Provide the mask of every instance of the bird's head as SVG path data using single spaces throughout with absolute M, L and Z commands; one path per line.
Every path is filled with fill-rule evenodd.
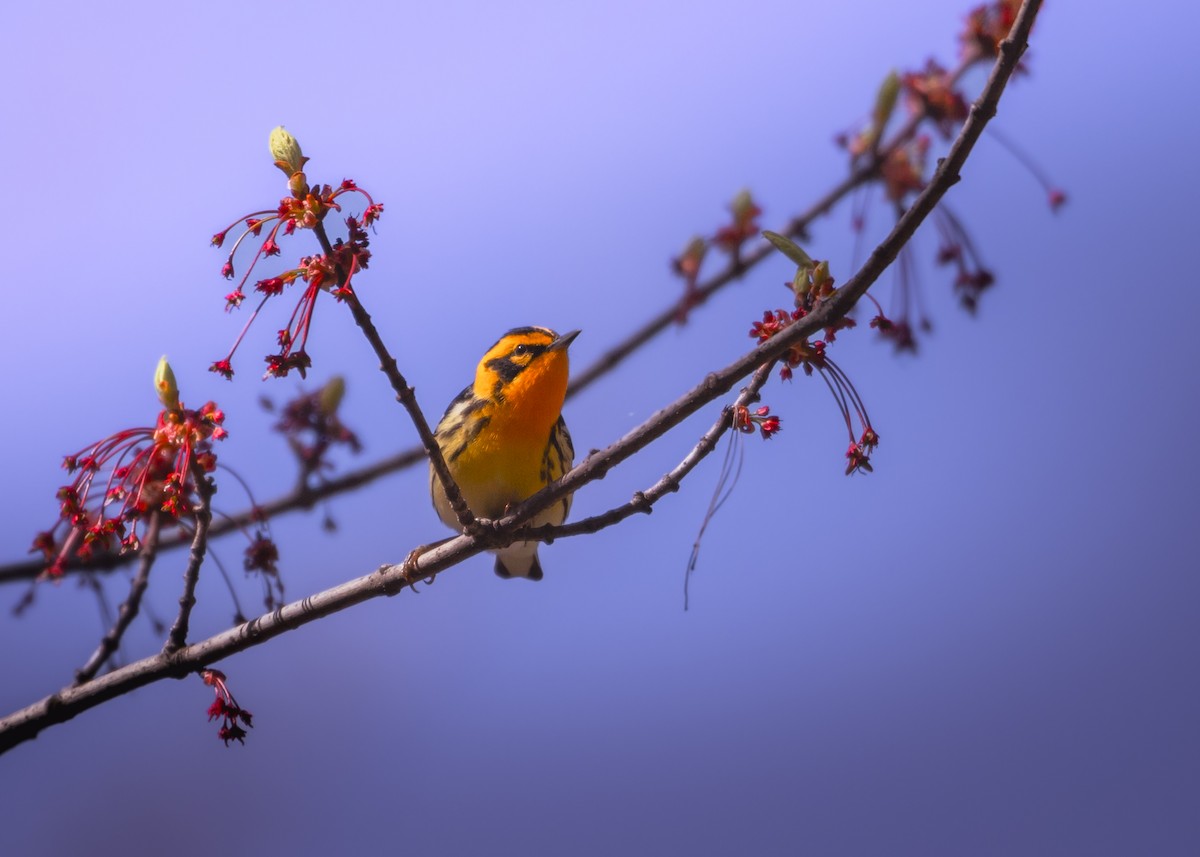
M 504 408 L 528 413 L 537 423 L 557 421 L 566 392 L 569 368 L 568 347 L 580 331 L 575 330 L 560 336 L 552 330 L 540 327 L 521 327 L 508 331 L 486 352 L 477 367 L 473 391 L 478 398 L 489 400 Z

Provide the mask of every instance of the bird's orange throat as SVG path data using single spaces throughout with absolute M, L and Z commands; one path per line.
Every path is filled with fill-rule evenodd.
M 523 371 L 502 389 L 502 399 L 490 409 L 491 425 L 499 443 L 530 444 L 542 449 L 551 430 L 560 416 L 568 383 L 569 359 L 565 350 L 546 354 Z M 484 398 L 494 395 L 492 390 L 480 390 L 477 379 L 475 393 Z

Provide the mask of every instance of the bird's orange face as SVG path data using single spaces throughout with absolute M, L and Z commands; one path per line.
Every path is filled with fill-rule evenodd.
M 498 340 L 485 354 L 478 365 L 474 385 L 474 392 L 477 397 L 495 402 L 493 418 L 500 418 L 532 436 L 543 438 L 559 417 L 565 396 L 569 371 L 568 347 L 579 331 L 560 336 L 551 330 L 537 326 L 512 329 Z

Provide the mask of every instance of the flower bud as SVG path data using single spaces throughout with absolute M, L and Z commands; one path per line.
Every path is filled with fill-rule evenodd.
M 818 297 L 822 297 L 830 291 L 832 287 L 833 280 L 831 276 L 828 260 L 821 260 L 813 270 L 812 277 L 813 286 L 818 290 Z
M 867 131 L 867 141 L 869 149 L 874 150 L 877 146 L 885 128 L 893 113 L 900 93 L 901 81 L 896 71 L 892 70 L 882 83 L 878 91 L 872 113 L 871 127 Z
M 278 126 L 270 133 L 269 142 L 269 149 L 276 165 L 289 177 L 303 170 L 304 165 L 308 159 L 303 156 L 299 143 L 283 126 Z
M 742 189 L 734 198 L 730 205 L 730 209 L 734 216 L 736 222 L 740 223 L 751 219 L 759 213 L 749 189 Z
M 160 402 L 164 408 L 174 411 L 180 409 L 180 404 L 176 379 L 165 354 L 158 363 L 154 377 L 154 384 L 156 393 Z
M 795 305 L 798 307 L 804 305 L 807 296 L 811 288 L 810 274 L 812 269 L 810 268 L 798 267 L 790 287 L 795 295 Z
M 691 259 L 695 260 L 697 264 L 703 260 L 708 248 L 708 241 L 704 238 L 700 236 L 694 236 L 689 241 L 683 253 L 683 258 Z
M 319 393 L 318 406 L 322 414 L 326 416 L 334 416 L 345 394 L 346 383 L 342 376 L 338 375 L 332 377 L 321 389 Z

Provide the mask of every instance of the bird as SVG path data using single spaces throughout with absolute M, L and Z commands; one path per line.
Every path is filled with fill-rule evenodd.
M 477 366 L 474 380 L 449 405 L 433 433 L 453 479 L 474 516 L 495 519 L 567 472 L 574 463 L 574 447 L 561 412 L 568 384 L 569 362 L 567 349 L 581 331 L 576 330 L 560 335 L 548 328 L 528 326 L 508 330 L 484 354 Z M 541 580 L 544 574 L 537 554 L 538 542 L 521 542 L 496 550 L 494 570 L 499 577 Z M 430 488 L 432 503 L 441 521 L 454 530 L 462 529 L 431 463 Z M 570 509 L 572 498 L 569 494 L 540 512 L 529 523 L 533 526 L 562 524 Z

